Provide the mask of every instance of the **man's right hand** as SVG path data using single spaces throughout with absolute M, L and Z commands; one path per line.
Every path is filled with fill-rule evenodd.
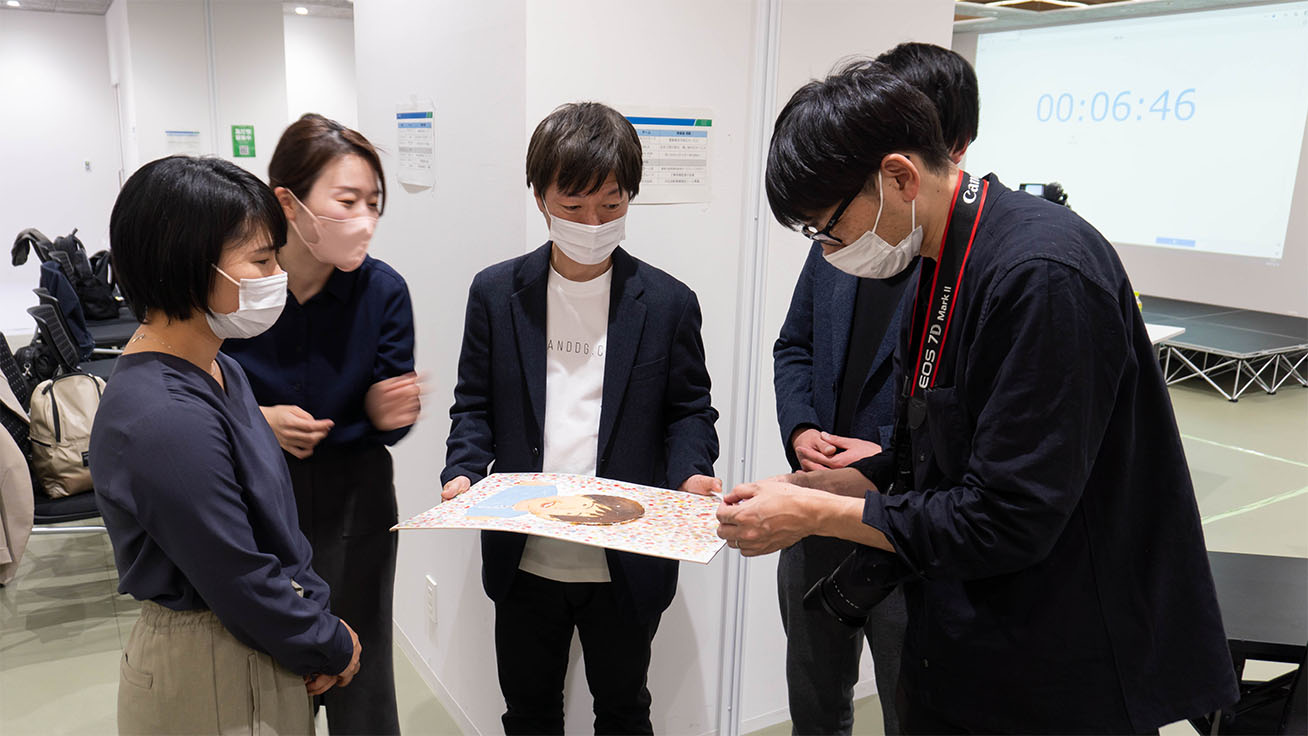
M 328 433 L 335 424 L 331 419 L 318 420 L 298 406 L 290 405 L 260 406 L 260 408 L 279 443 L 283 449 L 297 458 L 304 459 L 312 455 L 315 447 Z
M 337 686 L 342 687 L 348 686 L 358 671 L 360 666 L 361 646 L 357 634 L 342 618 L 341 623 L 346 628 L 350 635 L 353 645 L 353 653 L 350 662 L 342 672 L 336 675 L 337 681 Z
M 819 470 L 831 467 L 830 458 L 838 452 L 838 447 L 822 439 L 822 432 L 815 428 L 807 427 L 796 430 L 792 435 L 791 443 L 802 470 L 807 471 Z
M 469 490 L 471 483 L 469 478 L 465 476 L 458 476 L 444 485 L 441 495 L 442 501 L 448 501 Z

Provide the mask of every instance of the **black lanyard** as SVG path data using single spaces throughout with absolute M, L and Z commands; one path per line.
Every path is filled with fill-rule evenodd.
M 925 401 L 921 392 L 935 386 L 943 369 L 942 356 L 968 257 L 974 241 L 988 190 L 988 182 L 960 170 L 937 262 L 923 259 L 912 316 L 907 367 L 913 370 L 905 371 L 901 395 L 903 400 L 893 436 L 898 472 L 895 489 L 901 491 L 912 487 L 912 454 L 910 429 L 916 429 L 925 418 Z

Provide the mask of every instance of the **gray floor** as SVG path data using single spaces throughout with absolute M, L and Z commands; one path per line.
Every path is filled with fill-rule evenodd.
M 126 638 L 139 613 L 139 603 L 116 593 L 117 576 L 105 534 L 63 534 L 34 537 L 21 564 L 18 578 L 0 591 L 0 733 L 4 736 L 52 736 L 56 734 L 115 734 L 115 709 L 119 658 Z M 401 726 L 405 734 L 457 734 L 458 729 L 401 650 L 394 650 Z M 319 714 L 318 733 L 327 733 L 325 711 Z
M 115 593 L 116 577 L 107 540 L 102 534 L 37 536 L 29 547 L 16 581 L 0 590 L 0 732 L 7 736 L 113 733 L 118 660 L 123 642 L 140 609 L 134 601 Z M 1186 446 L 1210 549 L 1308 557 L 1308 389 L 1284 388 L 1278 396 L 1251 393 L 1234 405 L 1201 386 L 1174 388 L 1173 401 Z M 396 650 L 397 683 L 403 730 L 409 734 L 454 733 L 456 728 L 408 660 Z M 856 734 L 881 733 L 880 705 L 875 697 L 861 700 L 856 707 Z M 1166 736 L 1194 733 L 1188 726 L 1177 724 L 1162 729 Z M 787 722 L 755 733 L 785 735 L 791 725 Z

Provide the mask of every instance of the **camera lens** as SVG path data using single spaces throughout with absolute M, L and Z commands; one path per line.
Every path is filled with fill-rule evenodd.
M 854 551 L 829 575 L 816 583 L 804 596 L 804 607 L 809 610 L 823 610 L 847 626 L 860 628 L 866 625 L 870 611 L 893 591 L 895 581 L 893 570 L 897 558 L 891 553 L 869 547 L 860 547 Z

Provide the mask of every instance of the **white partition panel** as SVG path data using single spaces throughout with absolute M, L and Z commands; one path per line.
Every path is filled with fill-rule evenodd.
M 717 426 L 722 452 L 717 474 L 726 475 L 733 402 L 733 363 L 736 347 L 739 274 L 742 267 L 742 225 L 750 188 L 745 175 L 749 142 L 750 82 L 755 59 L 754 31 L 755 3 L 751 0 L 662 0 L 656 3 L 615 3 L 604 0 L 532 0 L 527 11 L 526 136 L 557 104 L 594 99 L 630 115 L 632 110 L 671 115 L 679 110 L 701 110 L 712 116 L 710 165 L 711 201 L 700 204 L 642 204 L 639 195 L 629 211 L 625 247 L 637 257 L 678 277 L 696 291 L 703 313 L 703 335 L 713 387 L 713 404 L 722 414 Z M 730 551 L 725 551 L 708 567 L 682 563 L 678 595 L 661 621 L 650 676 L 654 728 L 658 733 L 697 734 L 716 730 L 719 712 L 719 666 L 723 645 L 724 561 Z M 567 694 L 567 731 L 591 734 L 590 698 L 581 673 L 578 644 L 574 641 Z M 547 227 L 527 189 L 521 168 L 515 180 L 526 216 L 526 247 L 533 248 L 547 240 Z
M 450 1 L 392 0 L 355 6 L 355 41 L 361 130 L 384 149 L 395 151 L 395 105 L 416 99 L 434 101 L 436 139 L 435 188 L 405 188 L 395 179 L 393 154 L 386 157 L 391 194 L 373 251 L 396 266 L 410 282 L 418 324 L 419 370 L 427 376 L 426 414 L 396 452 L 401 515 L 418 512 L 436 501 L 468 283 L 477 270 L 545 242 L 546 229 L 525 185 L 525 142 L 539 119 L 565 101 L 599 100 L 626 112 L 678 114 L 691 111 L 712 116 L 711 198 L 703 203 L 632 206 L 626 248 L 688 283 L 700 297 L 722 452 L 717 471 L 730 484 L 782 469 L 771 389 L 770 349 L 806 250 L 800 237 L 763 224 L 758 179 L 775 109 L 763 109 L 774 78 L 778 107 L 804 79 L 824 73 L 838 57 L 852 53 L 876 53 L 906 38 L 949 42 L 950 0 L 914 3 L 733 0 L 713 3 L 673 0 L 642 6 L 586 0 L 522 0 L 472 4 Z M 650 678 L 656 731 L 689 734 L 745 731 L 785 718 L 784 649 L 776 614 L 775 557 L 751 563 L 753 582 L 742 610 L 737 606 L 739 558 L 729 551 L 708 567 L 683 565 L 679 595 L 662 620 Z M 492 608 L 481 589 L 477 535 L 435 532 L 402 536 L 396 584 L 396 624 L 401 640 L 466 732 L 496 732 L 502 707 L 493 659 Z M 590 732 L 590 704 L 576 651 L 567 692 L 568 731 Z M 437 582 L 436 622 L 425 613 L 426 575 Z M 742 612 L 748 627 L 743 642 L 737 629 Z
M 360 131 L 383 150 L 389 198 L 371 252 L 395 267 L 408 281 L 415 309 L 418 368 L 425 380 L 424 416 L 408 437 L 394 449 L 400 517 L 426 510 L 437 502 L 468 288 L 475 273 L 488 264 L 521 254 L 524 237 L 522 172 L 525 147 L 524 123 L 525 9 L 523 0 L 393 0 L 355 5 L 355 43 Z M 476 532 L 410 532 L 402 534 L 395 585 L 395 620 L 400 643 L 425 666 L 418 666 L 465 732 L 497 733 L 503 705 L 496 678 L 492 642 L 493 610 L 481 587 L 479 542 Z M 415 96 L 435 103 L 435 187 L 407 190 L 397 179 L 395 106 Z M 435 623 L 429 621 L 425 607 L 427 574 L 437 582 Z

